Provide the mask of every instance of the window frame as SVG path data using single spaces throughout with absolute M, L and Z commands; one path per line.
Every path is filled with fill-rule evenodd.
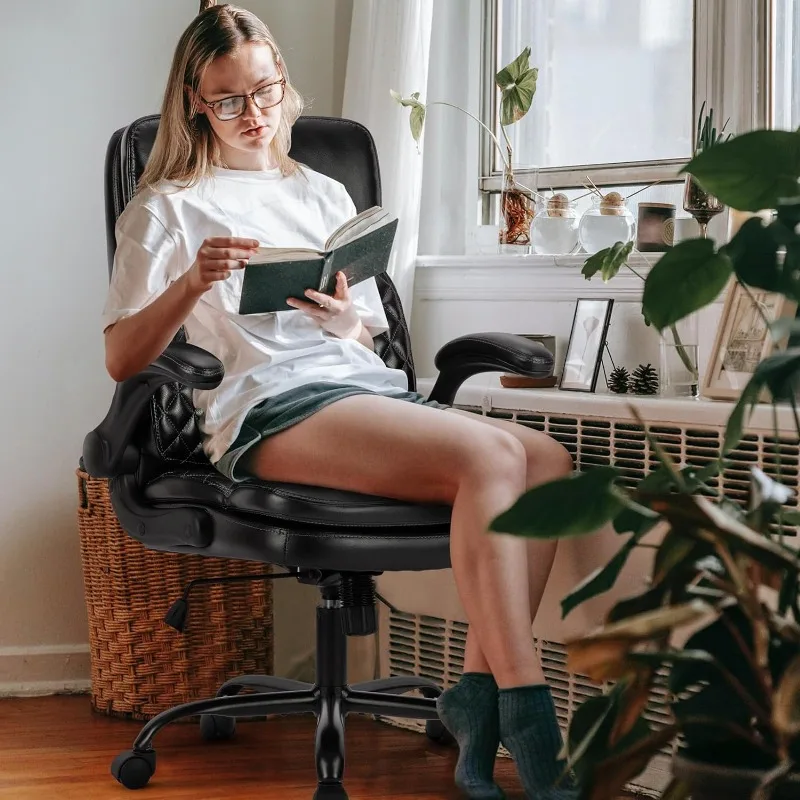
M 769 125 L 772 119 L 773 98 L 771 49 L 774 38 L 775 0 L 694 0 L 693 27 L 693 119 L 704 101 L 714 109 L 720 119 L 730 118 L 729 131 L 738 133 Z M 539 185 L 562 189 L 583 187 L 587 172 L 598 186 L 645 185 L 658 181 L 665 184 L 681 182 L 677 175 L 689 159 L 659 160 L 540 168 L 536 170 L 520 168 L 514 171 L 523 183 L 537 179 Z M 499 31 L 498 20 L 500 0 L 482 0 L 481 19 L 480 97 L 479 104 L 481 120 L 493 130 L 498 111 L 495 78 Z M 501 190 L 502 174 L 496 163 L 496 151 L 490 139 L 484 135 L 480 140 L 477 169 L 482 224 L 491 224 L 494 206 L 491 198 Z

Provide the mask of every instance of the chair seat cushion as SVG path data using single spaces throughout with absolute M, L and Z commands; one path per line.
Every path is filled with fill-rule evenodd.
M 416 535 L 429 531 L 433 534 L 446 533 L 449 529 L 451 510 L 449 506 L 411 503 L 369 495 L 304 485 L 250 480 L 232 482 L 213 467 L 190 466 L 161 474 L 146 486 L 145 498 L 155 504 L 187 503 L 214 507 L 220 510 L 272 519 L 283 527 L 310 526 L 350 530 L 390 528 L 415 529 L 407 533 Z

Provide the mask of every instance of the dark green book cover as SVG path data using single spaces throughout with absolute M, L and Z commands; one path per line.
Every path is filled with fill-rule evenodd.
M 329 295 L 335 294 L 337 271 L 343 271 L 348 280 L 348 285 L 352 286 L 386 271 L 398 223 L 397 218 L 392 221 L 349 242 L 335 247 L 316 258 L 248 265 L 245 270 L 239 309 L 239 314 L 253 314 L 295 309 L 285 303 L 289 297 L 309 301 L 305 294 L 306 289 L 313 289 Z

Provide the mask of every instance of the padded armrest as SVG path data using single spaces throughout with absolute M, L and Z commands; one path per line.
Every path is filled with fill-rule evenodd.
M 503 372 L 538 378 L 552 376 L 554 365 L 554 357 L 541 343 L 529 340 L 519 335 L 504 333 L 479 333 L 460 337 L 449 342 L 440 349 L 435 358 L 435 364 L 439 371 L 439 376 L 428 398 L 444 404 L 452 404 L 460 386 L 470 376 L 484 372 Z
M 178 382 L 194 389 L 212 389 L 219 385 L 224 374 L 223 365 L 215 356 L 199 347 L 186 343 L 173 343 L 145 370 L 117 385 L 108 413 L 102 422 L 85 437 L 83 449 L 83 467 L 90 476 L 101 478 L 134 472 L 138 463 L 138 456 L 130 442 L 142 413 L 153 394 L 165 383 Z

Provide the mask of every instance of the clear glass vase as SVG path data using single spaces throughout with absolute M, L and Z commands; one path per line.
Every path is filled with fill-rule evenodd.
M 531 237 L 531 232 L 530 228 L 534 213 L 532 194 L 530 190 L 516 182 L 512 169 L 505 169 L 503 176 L 503 186 L 500 197 L 500 228 L 498 240 L 499 253 L 524 255 L 530 253 Z
M 531 236 L 532 250 L 535 254 L 550 255 L 570 254 L 578 250 L 578 237 L 579 215 L 575 203 L 569 201 L 565 194 L 560 193 L 548 198 L 539 200 L 536 205 L 536 212 L 531 225 Z
M 624 244 L 635 239 L 635 220 L 631 211 L 623 202 L 611 204 L 606 203 L 596 196 L 593 200 L 592 207 L 582 215 L 579 226 L 579 238 L 581 246 L 589 254 L 594 254 L 603 249 L 610 247 L 619 241 Z
M 692 314 L 663 330 L 660 345 L 660 396 L 665 397 L 695 399 L 699 399 L 698 338 L 698 319 L 696 314 Z

